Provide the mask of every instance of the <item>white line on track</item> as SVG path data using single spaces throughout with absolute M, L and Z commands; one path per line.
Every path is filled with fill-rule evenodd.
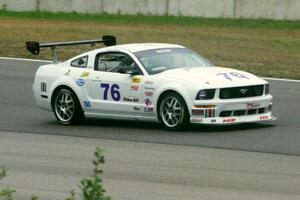
M 264 77 L 260 77 L 266 80 L 273 80 L 278 81 L 293 82 L 300 83 L 300 80 L 288 79 L 282 78 L 278 78 Z
M 53 61 L 47 60 L 40 60 L 34 59 L 18 58 L 4 57 L 0 57 L 0 59 L 9 60 L 25 61 L 36 62 L 41 62 L 50 63 Z M 287 82 L 293 82 L 300 83 L 300 80 L 288 79 L 282 78 L 278 78 L 264 77 L 260 77 L 266 80 L 282 81 Z
M 4 57 L 0 57 L 0 59 L 6 60 L 10 60 L 23 61 L 38 62 L 43 62 L 50 63 L 53 61 L 47 60 L 41 60 L 33 59 L 19 58 Z

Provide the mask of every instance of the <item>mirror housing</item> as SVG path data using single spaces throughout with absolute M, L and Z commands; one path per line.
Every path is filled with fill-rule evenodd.
M 129 74 L 130 76 L 139 75 L 141 74 L 139 70 L 137 69 L 126 69 L 122 68 L 118 70 L 119 73 L 124 74 Z
M 126 71 L 126 74 L 130 74 L 131 76 L 140 75 L 140 71 L 136 69 L 132 69 L 134 70 L 130 70 Z

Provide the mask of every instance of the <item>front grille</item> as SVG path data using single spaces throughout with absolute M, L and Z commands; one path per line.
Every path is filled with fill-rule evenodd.
M 233 111 L 222 111 L 219 116 L 222 117 L 227 117 L 231 116 L 232 112 Z
M 220 89 L 220 93 L 219 98 L 221 99 L 225 99 L 242 98 L 259 96 L 263 95 L 264 87 L 264 85 L 256 85 L 254 86 L 234 87 L 230 88 L 224 88 Z
M 266 108 L 261 108 L 258 110 L 258 114 L 261 114 L 266 112 Z
M 224 117 L 237 116 L 235 117 L 249 115 L 260 114 L 267 113 L 268 109 L 268 108 L 264 107 L 266 108 L 253 109 L 245 110 L 233 110 L 221 111 L 219 115 L 219 117 Z
M 257 113 L 257 109 L 250 109 L 252 110 L 248 110 L 247 115 L 252 115 Z
M 235 112 L 234 110 L 233 116 L 241 116 L 245 115 L 246 111 L 247 110 L 236 110 Z

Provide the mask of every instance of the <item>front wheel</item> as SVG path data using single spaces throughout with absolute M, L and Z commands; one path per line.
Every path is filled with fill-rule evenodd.
M 54 97 L 53 108 L 55 116 L 60 124 L 67 125 L 79 124 L 80 123 L 84 120 L 84 115 L 82 109 L 78 100 L 75 94 L 71 90 L 63 88 L 64 89 L 61 89 L 56 93 Z
M 160 120 L 166 129 L 171 131 L 180 130 L 186 126 L 188 124 L 189 120 L 189 114 L 185 102 L 181 96 L 179 94 L 175 93 L 170 93 L 166 95 L 165 95 L 162 100 L 160 104 L 159 115 Z

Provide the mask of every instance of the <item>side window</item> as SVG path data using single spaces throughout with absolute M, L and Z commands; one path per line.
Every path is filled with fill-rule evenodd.
M 129 73 L 135 70 L 136 74 L 142 74 L 141 70 L 139 68 L 132 58 L 129 56 L 125 54 L 121 53 L 106 53 L 102 54 L 98 54 L 96 57 L 95 62 L 95 70 L 98 71 L 102 71 L 120 73 Z
M 82 68 L 86 68 L 87 66 L 88 60 L 88 56 L 83 56 L 85 57 L 81 57 L 72 61 L 71 64 L 72 67 Z

